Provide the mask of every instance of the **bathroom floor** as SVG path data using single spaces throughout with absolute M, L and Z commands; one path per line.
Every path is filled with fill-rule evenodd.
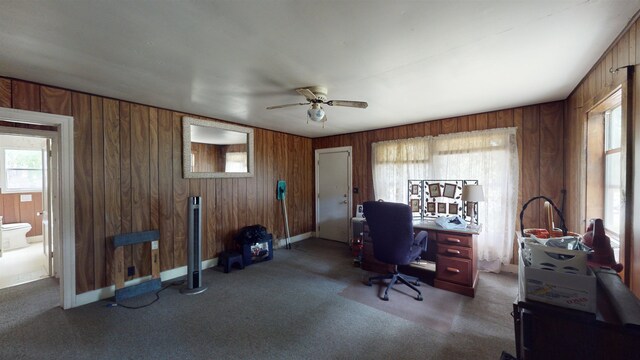
M 2 257 L 0 257 L 0 289 L 48 277 L 45 265 L 45 257 L 43 254 L 43 244 L 40 242 L 31 244 L 27 247 L 9 251 L 4 251 Z

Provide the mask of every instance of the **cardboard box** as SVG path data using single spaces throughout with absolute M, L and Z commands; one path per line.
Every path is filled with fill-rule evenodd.
M 543 253 L 548 257 L 540 259 L 541 255 L 539 250 L 533 257 L 529 251 L 531 245 L 520 245 L 519 273 L 519 287 L 520 295 L 527 299 L 592 313 L 596 313 L 596 278 L 592 271 L 586 265 L 579 271 L 562 271 L 562 264 L 566 261 L 570 268 L 581 268 L 580 264 L 583 254 L 586 262 L 586 254 L 575 251 L 546 247 L 542 247 Z M 565 260 L 558 260 L 553 254 L 569 254 L 573 253 L 578 257 Z M 555 270 L 546 265 L 549 264 L 561 264 Z M 531 258 L 536 258 L 532 264 Z

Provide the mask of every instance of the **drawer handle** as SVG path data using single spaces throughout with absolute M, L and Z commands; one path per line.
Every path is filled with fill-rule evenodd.
M 459 250 L 451 249 L 447 249 L 447 253 L 459 255 L 460 253 L 460 251 Z
M 454 238 L 447 238 L 446 240 L 453 243 L 459 243 L 461 242 L 460 239 Z
M 456 273 L 460 273 L 460 270 L 456 268 L 448 267 L 445 269 L 449 272 Z

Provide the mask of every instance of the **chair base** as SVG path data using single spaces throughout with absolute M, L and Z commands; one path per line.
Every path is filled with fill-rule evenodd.
M 367 284 L 368 286 L 372 286 L 372 281 L 377 280 L 383 280 L 390 279 L 389 283 L 388 283 L 383 296 L 381 299 L 385 301 L 389 300 L 388 292 L 397 282 L 401 282 L 417 292 L 416 300 L 420 301 L 424 300 L 421 293 L 422 292 L 415 287 L 420 285 L 418 278 L 396 272 L 383 275 L 370 277 Z

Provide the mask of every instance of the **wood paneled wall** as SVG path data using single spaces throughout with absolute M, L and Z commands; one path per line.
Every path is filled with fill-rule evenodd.
M 182 179 L 182 142 L 181 117 L 188 114 L 12 79 L 0 78 L 0 106 L 74 116 L 74 155 L 76 262 L 77 292 L 81 293 L 113 284 L 112 271 L 113 257 L 112 236 L 122 233 L 159 228 L 161 235 L 160 243 L 161 271 L 187 265 L 187 196 L 198 195 L 203 197 L 202 259 L 215 258 L 221 250 L 233 248 L 232 237 L 241 227 L 261 223 L 277 238 L 284 238 L 284 223 L 275 194 L 276 181 L 283 178 L 288 184 L 288 208 L 290 232 L 295 235 L 313 231 L 313 155 L 311 139 L 262 129 L 254 129 L 256 177 L 231 179 Z M 141 246 L 129 246 L 125 251 L 125 266 L 136 266 L 135 278 L 149 273 L 149 253 Z
M 580 196 L 581 182 L 580 174 L 585 150 L 585 142 L 587 127 L 587 114 L 595 105 L 604 100 L 622 84 L 627 78 L 627 72 L 624 68 L 612 73 L 609 69 L 617 69 L 629 65 L 635 65 L 640 58 L 640 26 L 636 21 L 610 48 L 594 66 L 573 91 L 566 101 L 566 118 L 565 127 L 566 139 L 565 156 L 567 160 L 567 166 L 565 172 L 565 180 L 568 192 L 568 203 L 567 220 L 571 227 L 584 229 L 585 223 L 581 215 L 585 205 Z
M 537 195 L 544 195 L 551 198 L 559 207 L 561 203 L 561 191 L 563 187 L 564 147 L 563 137 L 564 117 L 563 102 L 559 101 L 492 112 L 431 121 L 357 133 L 319 138 L 313 139 L 313 148 L 317 149 L 344 146 L 352 146 L 353 154 L 353 187 L 359 188 L 359 193 L 353 194 L 354 214 L 356 205 L 374 199 L 371 165 L 371 143 L 381 141 L 408 138 L 505 127 L 517 127 L 518 149 L 520 163 L 520 185 L 518 209 L 522 207 L 523 202 Z M 524 222 L 526 227 L 540 227 L 543 209 L 541 203 L 537 206 L 531 205 L 525 213 Z
M 223 172 L 225 168 L 221 165 L 225 163 L 220 160 L 220 151 L 218 150 L 218 146 L 210 144 L 198 143 L 192 143 L 191 149 L 194 160 L 194 165 L 192 170 L 196 172 Z
M 566 137 L 565 156 L 567 163 L 565 171 L 565 181 L 568 191 L 568 205 L 567 220 L 571 227 L 585 229 L 585 209 L 589 200 L 581 193 L 584 180 L 580 175 L 585 167 L 584 157 L 587 126 L 587 113 L 621 86 L 623 90 L 623 103 L 625 95 L 625 87 L 631 91 L 627 111 L 631 111 L 630 123 L 631 131 L 623 130 L 623 137 L 629 139 L 628 146 L 630 161 L 622 170 L 628 174 L 627 194 L 631 201 L 627 201 L 625 212 L 628 217 L 634 219 L 633 224 L 628 224 L 625 229 L 629 242 L 624 244 L 625 281 L 636 295 L 640 296 L 640 224 L 637 213 L 640 208 L 640 182 L 637 175 L 633 176 L 640 161 L 640 81 L 639 67 L 635 66 L 631 83 L 627 81 L 629 74 L 626 67 L 636 65 L 640 60 L 640 26 L 637 13 L 635 19 L 602 56 L 573 91 L 565 102 L 566 117 L 565 128 Z M 632 206 L 636 209 L 634 214 Z M 630 183 L 634 183 L 632 188 Z
M 42 192 L 34 192 L 32 193 L 20 193 L 0 194 L 0 214 L 3 218 L 3 223 L 29 223 L 33 228 L 25 235 L 28 237 L 42 235 L 42 217 L 37 214 L 42 212 Z M 31 195 L 31 201 L 20 202 L 20 195 Z

